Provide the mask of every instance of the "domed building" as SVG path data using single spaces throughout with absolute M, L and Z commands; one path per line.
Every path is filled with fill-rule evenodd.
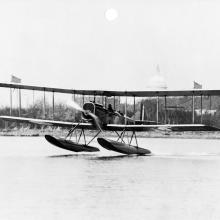
M 153 90 L 165 90 L 167 89 L 167 85 L 165 80 L 164 77 L 158 74 L 157 74 L 153 76 L 152 76 L 149 81 L 147 85 L 147 88 Z

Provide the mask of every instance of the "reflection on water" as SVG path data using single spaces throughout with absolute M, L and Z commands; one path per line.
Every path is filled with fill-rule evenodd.
M 0 219 L 102 219 L 209 219 L 220 219 L 220 153 L 219 140 L 153 139 L 140 139 L 140 145 L 149 149 L 153 152 L 153 156 L 131 156 L 123 155 L 102 149 L 98 153 L 75 154 L 55 147 L 45 142 L 43 138 L 36 138 L 0 137 L 0 173 L 1 177 L 0 198 Z
M 123 159 L 129 157 L 139 157 L 136 155 L 116 155 L 114 156 L 97 156 L 90 159 L 95 160 L 118 160 Z
M 65 157 L 63 158 L 68 157 L 82 157 L 80 158 L 85 157 L 90 157 L 94 155 L 92 154 L 79 154 L 73 153 L 75 154 L 67 154 L 55 155 L 47 156 L 50 158 L 60 158 Z

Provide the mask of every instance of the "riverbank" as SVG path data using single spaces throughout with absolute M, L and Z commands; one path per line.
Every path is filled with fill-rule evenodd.
M 177 132 L 157 131 L 151 131 L 149 132 L 138 132 L 136 133 L 137 137 L 146 138 L 170 138 L 201 139 L 220 139 L 220 133 L 219 131 L 215 132 L 211 131 L 191 132 Z M 4 129 L 0 130 L 0 136 L 15 136 L 34 137 L 43 136 L 47 134 L 55 136 L 64 137 L 68 134 L 68 130 L 66 129 L 54 129 L 50 128 L 40 129 L 15 128 L 11 129 Z M 117 137 L 116 133 L 108 131 L 100 135 L 111 137 Z M 94 136 L 96 133 L 96 131 L 85 131 L 86 136 Z

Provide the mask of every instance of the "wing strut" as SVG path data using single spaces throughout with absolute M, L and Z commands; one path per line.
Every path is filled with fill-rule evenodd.
M 81 122 L 79 122 L 79 123 L 69 130 L 69 131 L 65 138 L 67 141 L 68 137 L 70 141 L 72 136 L 75 132 L 76 142 L 78 144 L 79 144 L 82 136 L 83 136 L 84 142 L 85 145 L 89 145 L 101 132 L 101 130 L 98 130 L 98 131 L 94 137 L 87 143 L 86 138 L 86 136 L 83 128 L 82 127 L 79 135 L 79 137 L 77 137 L 76 129 L 78 129 L 77 127 L 79 126 Z
M 138 143 L 135 131 L 132 131 L 132 136 L 131 134 L 130 141 L 128 136 L 128 145 L 131 146 L 133 138 L 134 140 L 135 138 L 136 145 L 134 146 L 138 148 Z M 117 143 L 120 139 L 122 144 L 122 141 L 125 145 L 126 144 L 124 140 L 124 136 L 126 132 L 126 131 L 125 127 L 122 132 L 119 134 L 116 130 L 115 132 L 118 136 Z

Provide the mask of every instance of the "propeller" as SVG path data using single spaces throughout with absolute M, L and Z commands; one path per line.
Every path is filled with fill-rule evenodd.
M 67 103 L 67 105 L 75 109 L 84 113 L 85 113 L 85 111 L 82 107 L 78 105 L 79 104 L 71 100 L 68 100 Z
M 90 116 L 92 120 L 92 122 L 95 126 L 97 128 L 102 131 L 100 121 L 98 117 L 94 114 L 91 112 L 87 110 L 85 110 L 75 102 L 71 100 L 68 100 L 67 103 L 67 105 L 73 108 L 78 111 L 82 112 L 83 113 L 87 116 Z
M 126 115 L 123 115 L 124 119 L 125 117 L 126 119 L 134 122 L 135 120 Z

